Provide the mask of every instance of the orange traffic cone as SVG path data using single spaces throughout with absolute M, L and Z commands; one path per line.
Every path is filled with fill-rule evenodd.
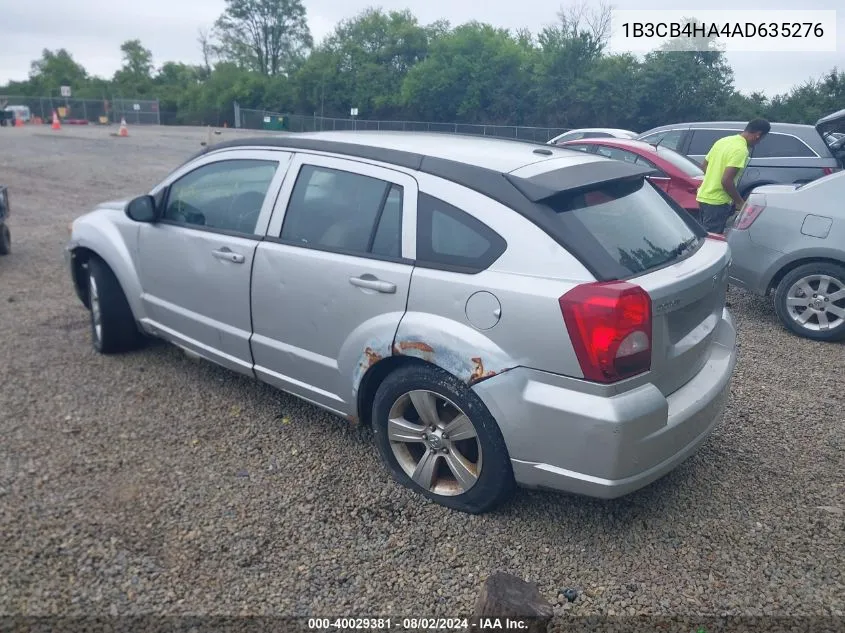
M 128 137 L 128 130 L 127 125 L 125 119 L 125 117 L 122 117 L 118 134 L 118 136 L 124 137 Z
M 24 125 L 22 117 L 21 117 L 18 115 L 16 116 L 15 127 L 23 127 Z
M 56 110 L 53 110 L 52 117 L 52 123 L 51 128 L 54 130 L 60 130 L 61 126 Z

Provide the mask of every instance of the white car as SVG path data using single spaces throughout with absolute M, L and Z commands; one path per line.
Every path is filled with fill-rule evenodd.
M 563 142 L 583 139 L 586 138 L 612 138 L 635 139 L 638 133 L 628 130 L 613 128 L 579 128 L 567 132 L 551 139 L 547 144 L 556 145 Z
M 28 123 L 31 119 L 31 112 L 29 106 L 19 105 L 9 105 L 4 109 L 8 112 L 15 112 L 15 118 L 20 118 L 24 123 Z

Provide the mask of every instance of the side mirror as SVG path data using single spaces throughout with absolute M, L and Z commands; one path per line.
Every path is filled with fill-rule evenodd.
M 127 216 L 131 219 L 137 222 L 144 222 L 148 223 L 155 222 L 157 218 L 156 205 L 154 198 L 149 195 L 143 195 L 131 200 L 127 205 L 125 211 Z

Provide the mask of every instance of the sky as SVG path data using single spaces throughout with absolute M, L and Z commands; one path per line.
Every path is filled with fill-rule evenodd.
M 152 52 L 157 66 L 167 61 L 199 63 L 200 55 L 197 39 L 198 29 L 210 27 L 224 9 L 225 0 L 38 0 L 36 7 L 20 0 L 0 0 L 0 84 L 27 78 L 31 61 L 40 57 L 42 50 L 64 48 L 92 74 L 109 77 L 122 65 L 119 48 L 123 41 L 137 38 Z M 837 51 L 825 53 L 728 53 L 728 59 L 734 69 L 737 88 L 745 92 L 760 91 L 770 96 L 788 91 L 793 86 L 811 78 L 818 78 L 835 66 L 845 71 L 845 11 L 840 0 L 803 0 L 799 6 L 792 0 L 609 0 L 612 8 L 632 10 L 700 8 L 758 10 L 761 21 L 765 21 L 767 12 L 785 9 L 837 9 Z M 330 33 L 337 21 L 353 16 L 372 5 L 387 10 L 410 9 L 424 25 L 443 18 L 455 25 L 475 19 L 511 29 L 526 28 L 536 32 L 544 26 L 555 22 L 559 4 L 545 0 L 487 0 L 487 5 L 469 0 L 304 0 L 310 27 L 316 42 Z M 571 6 L 571 0 L 563 0 L 563 6 Z

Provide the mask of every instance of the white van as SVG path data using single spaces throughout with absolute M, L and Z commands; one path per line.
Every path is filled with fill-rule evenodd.
M 31 117 L 31 112 L 29 106 L 19 105 L 10 105 L 4 109 L 8 112 L 15 112 L 15 119 L 20 118 L 26 123 L 30 121 Z

